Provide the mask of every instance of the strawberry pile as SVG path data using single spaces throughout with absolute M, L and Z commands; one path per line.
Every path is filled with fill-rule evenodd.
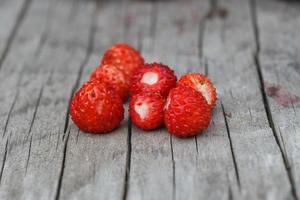
M 200 133 L 209 126 L 212 116 L 212 109 L 215 107 L 217 98 L 215 87 L 208 77 L 199 73 L 189 73 L 184 75 L 177 81 L 174 71 L 166 65 L 159 63 L 145 63 L 143 58 L 137 50 L 126 44 L 116 44 L 110 48 L 105 52 L 100 64 L 94 71 L 91 76 L 89 81 L 84 84 L 75 94 L 70 105 L 70 114 L 73 121 L 81 131 L 92 133 L 105 133 L 110 132 L 119 126 L 124 117 L 124 108 L 123 104 L 131 96 L 129 104 L 129 114 L 132 121 L 136 126 L 144 130 L 152 130 L 165 125 L 169 133 L 179 137 L 187 137 L 194 136 Z

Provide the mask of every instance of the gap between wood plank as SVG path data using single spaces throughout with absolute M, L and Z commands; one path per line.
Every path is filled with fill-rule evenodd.
M 31 154 L 31 149 L 32 145 L 33 135 L 31 135 L 30 140 L 28 152 L 28 154 L 25 167 L 25 176 L 26 176 L 28 168 L 28 166 Z
M 9 111 L 5 124 L 2 136 L 3 139 L 6 133 L 7 129 L 10 119 L 10 118 L 12 114 L 12 112 L 15 106 L 17 99 L 19 95 L 19 89 L 17 89 L 16 93 L 11 106 L 9 110 Z
M 232 189 L 230 185 L 228 173 L 226 173 L 227 180 L 228 186 L 228 200 L 233 200 L 233 194 Z
M 70 132 L 70 128 L 66 136 L 64 141 L 63 152 L 63 156 L 62 163 L 60 171 L 59 176 L 57 187 L 55 197 L 54 199 L 57 200 L 59 199 L 61 190 L 62 183 L 64 172 L 65 167 L 66 163 L 67 146 L 69 138 Z
M 91 25 L 89 33 L 88 44 L 86 54 L 81 65 L 77 74 L 77 77 L 74 85 L 71 91 L 71 94 L 68 102 L 69 102 L 67 106 L 68 106 L 65 117 L 65 122 L 62 139 L 64 140 L 63 149 L 63 156 L 61 168 L 56 191 L 55 198 L 53 199 L 58 200 L 60 197 L 61 187 L 64 174 L 67 150 L 67 146 L 70 133 L 69 122 L 69 114 L 70 110 L 69 105 L 71 101 L 73 96 L 79 85 L 82 76 L 83 70 L 83 69 L 87 63 L 90 57 L 90 56 L 94 49 L 94 45 L 95 35 L 97 29 L 96 20 L 98 15 L 99 7 L 100 3 L 96 3 L 96 8 L 91 17 Z M 65 137 L 66 133 L 68 135 Z M 67 132 L 68 129 L 68 134 Z
M 125 166 L 126 168 L 124 182 L 124 187 L 123 192 L 122 199 L 125 200 L 127 199 L 129 184 L 131 164 L 132 142 L 131 144 L 132 132 L 132 122 L 128 112 L 128 126 L 127 147 L 126 164 Z M 141 32 L 139 32 L 138 35 L 138 44 L 137 48 L 139 52 L 142 52 L 142 42 L 143 38 Z M 126 27 L 125 28 L 126 30 Z
M 282 134 L 280 127 L 279 128 L 279 132 L 281 140 L 283 144 L 283 152 L 286 158 L 287 158 L 287 152 L 285 146 L 285 144 Z M 290 167 L 290 165 L 289 162 L 290 163 L 288 159 L 287 160 L 287 161 L 289 165 Z
M 282 156 L 285 168 L 287 172 L 288 178 L 291 185 L 291 192 L 294 199 L 297 200 L 299 199 L 297 195 L 294 177 L 293 176 L 290 165 L 286 156 L 284 153 L 284 148 L 280 143 L 280 139 L 279 141 L 277 130 L 276 130 L 271 111 L 267 96 L 264 88 L 265 88 L 263 75 L 262 73 L 261 66 L 259 58 L 261 48 L 260 45 L 260 39 L 258 23 L 257 14 L 257 4 L 256 0 L 249 0 L 250 6 L 250 10 L 252 21 L 252 26 L 253 26 L 256 45 L 256 48 L 254 54 L 254 59 L 258 76 L 259 80 L 261 93 L 263 98 L 263 101 L 269 125 L 271 129 Z
M 97 6 L 92 16 L 91 20 L 92 20 L 89 36 L 88 45 L 87 49 L 86 54 L 82 62 L 78 71 L 76 80 L 71 92 L 68 103 L 68 107 L 66 111 L 65 118 L 64 128 L 63 133 L 63 139 L 65 135 L 69 125 L 69 119 L 70 108 L 69 106 L 74 95 L 79 86 L 83 71 L 84 68 L 88 61 L 90 57 L 90 55 L 94 50 L 95 34 L 97 30 L 96 20 L 97 18 L 99 8 L 99 4 L 96 4 Z
M 39 93 L 35 107 L 32 119 L 30 123 L 29 129 L 27 135 L 24 137 L 23 142 L 25 142 L 27 140 L 31 133 L 33 125 L 35 121 L 36 116 L 38 109 L 38 108 L 40 104 L 41 99 L 43 94 L 44 85 L 42 85 L 40 89 Z
M 199 43 L 198 41 L 199 49 L 199 58 L 200 60 L 204 60 L 204 73 L 207 77 L 209 74 L 209 72 L 207 60 L 203 57 L 203 44 L 205 29 L 208 17 L 208 14 L 212 12 L 218 8 L 218 0 L 210 0 L 210 8 L 206 14 L 204 19 L 200 22 L 199 31 Z M 241 190 L 241 186 L 239 172 L 237 162 L 234 151 L 233 146 L 232 140 L 231 138 L 230 131 L 227 119 L 225 112 L 224 106 L 221 100 L 219 101 L 222 103 L 220 103 L 224 120 L 226 128 L 227 136 L 229 141 L 231 154 L 235 172 L 236 178 L 238 185 L 238 189 Z M 228 196 L 229 194 L 228 199 L 233 199 L 233 196 L 232 191 L 230 185 L 229 185 L 228 189 L 229 191 Z
M 31 4 L 32 0 L 25 0 L 17 17 L 16 21 L 10 34 L 3 52 L 0 58 L 0 71 L 1 71 L 3 63 L 11 47 L 13 41 L 16 35 L 21 24 L 26 16 L 28 10 Z
M 30 157 L 31 153 L 31 147 L 32 143 L 33 135 L 31 135 L 32 128 L 36 118 L 36 113 L 37 115 L 38 108 L 40 104 L 41 99 L 43 94 L 44 85 L 42 85 L 40 89 L 40 90 L 37 101 L 33 115 L 28 132 L 26 136 L 24 138 L 23 142 L 27 141 L 29 136 L 30 136 L 30 142 L 29 147 L 28 154 L 25 167 L 25 176 L 27 173 L 27 171 Z
M 2 136 L 3 139 L 6 133 L 7 129 L 10 119 L 11 116 L 16 103 L 17 99 L 19 95 L 20 90 L 19 89 L 21 83 L 21 79 L 22 80 L 25 69 L 25 67 L 23 66 L 19 76 L 18 79 L 16 93 L 11 106 L 9 110 L 9 112 L 5 123 L 4 130 Z
M 127 199 L 129 184 L 130 173 L 131 163 L 131 158 L 132 146 L 131 142 L 132 130 L 132 123 L 130 117 L 128 119 L 128 126 L 127 147 L 126 164 L 125 166 L 126 168 L 125 172 L 124 185 L 122 199 L 125 200 Z
M 7 156 L 8 146 L 9 136 L 6 141 L 5 150 L 2 161 L 2 164 L 0 174 L 0 184 L 1 186 L 2 177 L 4 169 Z
M 197 156 L 199 152 L 198 147 L 197 136 L 198 135 L 194 136 L 194 139 L 196 148 Z
M 216 0 L 211 0 L 210 3 L 210 8 L 205 14 L 203 19 L 200 19 L 199 27 L 198 42 L 198 54 L 199 64 L 202 64 L 199 62 L 203 60 L 203 44 L 205 28 L 207 17 L 206 17 L 209 12 L 214 8 L 213 4 L 215 4 L 212 2 Z M 196 151 L 198 155 L 198 148 L 197 135 L 195 136 L 194 137 L 196 147 Z M 207 75 L 208 75 L 208 70 L 207 65 L 205 62 L 204 70 L 204 74 Z
M 130 181 L 131 158 L 132 150 L 132 122 L 130 116 L 128 116 L 128 126 L 127 147 L 126 164 L 126 168 L 124 180 L 124 187 L 123 192 L 122 199 L 125 200 L 128 198 L 128 192 Z M 156 25 L 157 17 L 157 12 L 158 6 L 156 2 L 154 1 L 152 1 L 151 20 L 151 29 L 150 36 L 154 38 L 155 36 Z M 139 31 L 138 35 L 137 50 L 140 52 L 142 52 L 143 46 L 143 36 L 141 31 Z M 152 29 L 155 31 L 153 32 L 151 31 Z M 126 34 L 123 36 L 126 37 Z M 125 29 L 127 29 L 126 26 Z
M 176 167 L 174 157 L 173 145 L 173 141 L 172 139 L 173 135 L 171 133 L 170 136 L 170 143 L 171 151 L 172 165 L 172 169 L 173 175 L 172 179 L 173 187 L 173 195 L 172 199 L 175 200 L 176 198 Z
M 227 117 L 225 111 L 224 106 L 221 100 L 219 101 L 221 101 L 220 105 L 221 103 L 222 113 L 224 118 L 226 129 L 227 134 L 229 141 L 231 153 L 233 161 L 236 177 L 239 189 L 240 190 L 241 190 L 241 186 L 239 172 L 237 164 L 236 157 L 234 151 L 233 145 L 230 133 L 230 130 L 228 124 Z

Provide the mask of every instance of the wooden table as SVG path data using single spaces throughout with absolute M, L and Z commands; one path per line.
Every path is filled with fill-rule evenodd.
M 222 199 L 287 199 L 298 200 L 300 196 L 300 99 L 300 43 L 300 1 L 260 0 L 170 1 L 106 1 L 98 2 L 90 0 L 0 0 L 0 186 L 0 199 L 97 199 L 130 200 L 149 199 L 157 200 Z M 69 118 L 68 104 L 75 91 L 88 79 L 91 72 L 98 64 L 101 56 L 106 49 L 116 42 L 127 42 L 140 50 L 147 62 L 163 62 L 175 69 L 178 76 L 190 71 L 207 73 L 216 85 L 218 93 L 218 101 L 210 127 L 201 135 L 187 139 L 179 139 L 168 134 L 164 128 L 147 133 L 132 125 L 127 114 L 120 128 L 110 134 L 100 135 L 85 134 L 79 131 Z

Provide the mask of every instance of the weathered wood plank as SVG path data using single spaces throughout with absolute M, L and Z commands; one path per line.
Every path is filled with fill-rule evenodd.
M 0 147 L 1 157 L 4 159 L 1 159 L 1 180 L 3 175 L 5 167 L 6 160 L 8 156 L 8 140 L 12 130 L 9 130 L 10 125 L 12 116 L 19 96 L 21 84 L 22 77 L 26 76 L 25 72 L 25 65 L 31 66 L 34 55 L 39 46 L 37 42 L 38 40 L 39 33 L 43 32 L 44 28 L 43 24 L 45 23 L 47 16 L 37 16 L 36 12 L 40 7 L 47 8 L 49 4 L 43 2 L 39 2 L 34 4 L 31 8 L 28 16 L 16 34 L 15 38 L 10 45 L 10 50 L 5 57 L 2 63 L 2 69 L 0 75 L 1 85 L 0 90 L 2 94 L 0 98 L 1 100 L 1 104 L 0 121 L 2 130 L 2 135 Z M 26 34 L 19 33 L 28 29 L 34 30 L 35 28 L 31 22 L 36 22 L 36 25 L 39 25 L 39 28 L 36 28 L 36 39 L 26 40 Z M 14 130 L 18 128 L 18 126 L 14 126 Z M 31 102 L 32 105 L 35 102 Z
M 246 1 L 229 0 L 231 1 L 218 1 L 218 7 L 227 9 L 227 15 L 217 15 L 207 20 L 205 26 L 203 48 L 203 56 L 208 59 L 208 73 L 215 83 L 217 87 L 225 118 L 229 137 L 231 142 L 232 153 L 235 163 L 238 181 L 240 184 L 240 193 L 238 193 L 238 199 L 288 199 L 292 198 L 291 187 L 280 149 L 277 143 L 269 123 L 266 113 L 260 88 L 260 84 L 256 68 L 253 54 L 256 49 L 254 30 L 251 19 L 250 3 Z M 218 12 L 218 8 L 215 8 L 215 12 Z
M 20 25 L 17 32 L 15 34 L 14 39 L 11 43 L 9 48 L 12 53 L 8 53 L 3 61 L 2 66 L 2 71 L 6 70 L 10 70 L 12 69 L 7 67 L 13 59 L 17 56 L 19 63 L 30 63 L 30 61 L 34 59 L 34 57 L 37 53 L 43 40 L 43 35 L 47 32 L 48 20 L 50 12 L 51 6 L 55 1 L 51 3 L 51 2 L 45 0 L 37 2 L 33 1 L 28 9 L 28 13 L 24 21 Z M 29 49 L 25 52 L 24 49 Z
M 7 58 L 7 63 L 13 62 L 12 58 L 16 58 L 20 55 L 32 60 L 22 61 L 23 66 L 23 78 L 20 82 L 19 87 L 20 94 L 17 98 L 7 129 L 6 138 L 8 143 L 6 159 L 3 168 L 0 191 L 1 198 L 6 199 L 54 199 L 58 196 L 65 151 L 65 145 L 68 137 L 64 137 L 65 115 L 74 82 L 76 81 L 80 67 L 86 56 L 87 52 L 87 48 L 74 48 L 70 49 L 67 44 L 61 42 L 54 46 L 50 39 L 58 37 L 61 34 L 67 34 L 67 31 L 60 31 L 55 27 L 64 27 L 71 32 L 76 32 L 88 43 L 91 28 L 91 19 L 94 9 L 94 3 L 92 2 L 79 4 L 80 12 L 76 12 L 70 22 L 69 17 L 74 9 L 69 2 L 59 1 L 35 1 L 32 6 L 32 10 L 25 21 L 20 31 L 18 42 L 13 44 L 14 45 Z M 42 46 L 40 42 L 32 48 L 20 48 L 24 42 L 32 43 L 43 36 L 45 30 L 49 30 L 48 36 L 44 39 Z M 3 74 L 14 76 L 18 76 L 17 72 L 9 74 L 12 70 L 9 65 L 4 65 Z M 60 17 L 58 21 L 53 17 L 53 22 L 48 22 L 48 16 L 44 15 L 49 8 L 49 13 L 54 12 L 52 16 Z M 69 34 L 69 40 L 77 40 L 79 36 L 73 36 Z M 38 26 L 36 35 L 31 33 L 34 26 Z M 45 24 L 47 25 L 47 29 L 39 28 Z M 13 79 L 1 79 L 5 81 L 13 81 Z M 4 85 L 0 87 L 4 90 Z M 17 47 L 23 51 L 17 49 Z
M 173 194 L 172 171 L 172 158 L 170 141 L 170 137 L 166 134 L 165 130 L 161 129 L 148 133 L 132 125 L 131 147 L 132 145 L 131 153 L 130 172 L 128 194 L 128 199 L 172 199 Z M 156 35 L 162 27 L 157 23 L 164 21 L 159 19 L 158 8 L 160 6 L 155 3 L 152 8 L 152 14 L 150 24 L 153 24 L 152 29 L 154 29 L 151 34 L 143 38 L 142 49 L 142 53 L 148 63 L 154 61 L 151 53 L 153 52 L 154 48 L 153 44 L 156 39 Z
M 300 61 L 300 46 L 299 48 L 300 38 L 299 34 L 300 28 L 300 6 L 299 2 L 289 2 L 289 3 L 277 1 L 257 1 L 256 21 L 257 31 L 257 41 L 259 46 L 258 57 L 258 66 L 261 71 L 262 80 L 265 87 L 265 93 L 267 98 L 266 105 L 269 109 L 270 119 L 273 123 L 273 128 L 279 141 L 286 160 L 286 164 L 289 169 L 289 175 L 292 183 L 294 198 L 300 198 L 300 164 L 299 160 L 300 152 L 299 138 L 300 124 L 300 87 L 300 69 L 299 65 Z M 270 87 L 275 86 L 275 90 L 281 88 L 278 94 L 272 96 Z
M 229 187 L 233 190 L 237 188 L 233 164 L 223 116 L 221 112 L 216 116 L 217 124 L 213 124 L 202 139 L 195 140 L 195 138 L 183 139 L 172 137 L 163 129 L 148 133 L 133 126 L 132 133 L 132 150 L 129 189 L 129 199 L 138 199 L 142 198 L 151 199 L 196 199 L 200 198 L 209 199 L 227 199 L 230 192 Z M 149 63 L 154 61 L 166 63 L 174 68 L 179 76 L 188 71 L 204 71 L 203 65 L 201 66 L 198 56 L 201 50 L 198 46 L 199 30 L 202 25 L 202 21 L 208 10 L 209 5 L 203 2 L 185 3 L 178 4 L 178 3 L 165 2 L 158 5 L 156 26 L 155 31 L 149 38 L 144 38 L 143 53 Z M 211 134 L 215 129 L 219 131 L 215 134 Z M 219 149 L 213 149 L 216 145 L 220 147 Z M 214 187 L 214 192 L 210 191 Z
M 98 135 L 82 133 L 76 127 L 72 125 L 70 136 L 66 153 L 66 159 L 63 180 L 62 179 L 61 199 L 72 199 L 76 198 L 85 199 L 122 199 L 126 198 L 129 161 L 130 155 L 130 125 L 127 112 L 128 106 L 126 105 L 126 111 L 125 118 L 120 127 L 110 134 Z M 95 36 L 95 49 L 84 69 L 80 85 L 89 79 L 91 73 L 99 63 L 101 54 L 110 46 L 117 42 L 127 42 L 137 48 L 138 44 L 139 36 L 147 32 L 150 20 L 147 22 L 151 9 L 151 3 L 127 2 L 123 4 L 107 3 L 100 4 L 96 31 Z M 121 10 L 117 15 L 115 10 Z
M 124 29 L 125 31 L 124 22 L 124 13 L 126 8 L 125 5 L 128 1 L 123 1 L 122 3 L 118 2 L 104 3 L 107 1 L 100 1 L 100 6 L 99 4 L 101 17 L 98 17 L 98 20 L 97 24 L 98 24 L 97 30 L 95 34 L 95 48 L 94 48 L 96 52 L 99 52 L 99 60 L 101 57 L 101 53 L 110 46 L 115 43 L 122 42 L 124 42 Z
M 11 45 L 20 26 L 20 25 L 26 16 L 29 7 L 31 2 L 31 0 L 3 0 L 1 1 L 0 2 L 0 69 L 1 69 L 4 59 L 5 61 L 6 56 L 10 49 Z
M 225 123 L 219 106 L 215 113 L 214 120 L 209 129 L 197 137 L 184 140 L 172 137 L 172 145 L 175 170 L 174 174 L 175 184 L 175 195 L 176 199 L 227 199 L 231 192 L 237 190 L 237 186 L 228 137 L 227 138 Z M 205 64 L 203 60 L 199 60 L 199 56 L 203 50 L 200 44 L 202 43 L 202 31 L 204 31 L 205 17 L 209 10 L 209 5 L 202 2 L 183 6 L 180 6 L 178 11 L 174 13 L 176 21 L 175 26 L 167 34 L 176 36 L 172 42 L 176 47 L 171 51 L 167 51 L 170 56 L 174 56 L 172 59 L 179 77 L 188 71 L 193 72 L 205 72 Z M 215 145 L 220 148 L 215 149 Z M 167 62 L 171 62 L 170 58 Z M 211 192 L 213 187 L 214 192 Z
M 66 159 L 61 191 L 61 199 L 68 199 L 78 198 L 83 199 L 121 199 L 122 197 L 125 173 L 127 144 L 127 118 L 122 123 L 121 127 L 116 130 L 112 134 L 98 135 L 83 133 L 72 123 L 71 130 L 66 153 Z M 90 74 L 98 65 L 101 57 L 100 56 L 108 46 L 117 41 L 111 38 L 117 38 L 120 40 L 123 27 L 121 23 L 121 15 L 113 15 L 116 9 L 122 9 L 123 5 L 111 4 L 100 4 L 98 8 L 98 14 L 94 25 L 96 29 L 93 41 L 95 48 L 83 70 L 83 74 L 79 86 L 89 79 Z M 111 28 L 111 24 L 120 28 L 111 36 L 106 31 Z
M 0 25 L 0 34 L 6 40 L 11 36 L 10 42 L 3 44 L 0 37 L 0 53 L 6 50 L 0 75 L 0 125 L 3 136 L 0 140 L 0 199 L 168 199 L 298 199 L 300 189 L 298 133 L 299 129 L 299 105 L 295 102 L 286 107 L 280 105 L 271 97 L 267 96 L 269 89 L 261 91 L 260 87 L 275 84 L 281 85 L 284 91 L 299 95 L 299 35 L 299 4 L 270 0 L 258 3 L 257 16 L 255 4 L 251 13 L 251 1 L 228 0 L 218 2 L 219 7 L 227 9 L 221 14 L 213 14 L 209 19 L 203 18 L 209 10 L 208 2 L 109 2 L 99 2 L 97 19 L 95 11 L 96 1 L 67 1 L 33 0 L 22 23 L 16 17 L 24 2 L 20 0 L 15 8 L 7 1 L 0 1 L 0 12 L 4 8 L 13 12 L 0 13 L 0 23 L 2 16 L 9 16 L 18 21 L 16 25 L 9 23 L 9 28 L 4 32 Z M 113 133 L 99 136 L 79 132 L 68 116 L 68 103 L 73 93 L 88 77 L 97 64 L 103 51 L 112 44 L 125 41 L 141 49 L 148 62 L 161 61 L 175 68 L 178 76 L 188 71 L 208 72 L 217 86 L 219 99 L 210 128 L 197 137 L 184 140 L 169 136 L 164 128 L 148 133 L 130 125 L 127 114 L 120 128 Z M 14 32 L 12 37 L 8 32 Z
M 37 50 L 39 49 L 39 39 L 45 30 L 45 26 L 48 16 L 46 15 L 37 15 L 37 10 L 41 10 L 43 14 L 47 13 L 47 9 L 49 8 L 49 3 L 44 1 L 40 1 L 37 3 L 33 3 L 33 5 L 30 9 L 29 13 L 25 21 L 24 21 L 16 34 L 15 39 L 11 42 L 10 47 L 11 54 L 9 51 L 2 62 L 2 67 L 0 75 L 1 85 L 1 91 L 3 95 L 1 95 L 1 104 L 4 106 L 1 106 L 0 123 L 1 127 L 6 127 L 9 118 L 9 114 L 8 114 L 15 96 L 16 90 L 19 80 L 22 75 L 23 65 L 31 65 L 31 63 Z M 32 30 L 30 32 L 25 30 Z M 7 90 L 8 87 L 11 90 Z M 6 85 L 6 87 L 2 86 Z

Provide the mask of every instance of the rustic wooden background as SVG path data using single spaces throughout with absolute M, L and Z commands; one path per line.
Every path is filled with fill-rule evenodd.
M 300 33 L 300 1 L 256 0 L 141 1 L 43 0 L 0 0 L 0 182 L 0 199 L 98 199 L 129 200 L 150 199 L 157 200 L 220 199 L 287 199 L 298 200 L 300 196 L 300 97 Z M 103 52 L 115 42 L 126 42 L 138 48 L 148 62 L 157 61 L 167 64 L 176 70 L 177 76 L 189 71 L 207 73 L 216 85 L 219 99 L 211 125 L 203 134 L 193 138 L 181 139 L 168 135 L 165 129 L 146 133 L 132 125 L 127 115 L 121 127 L 110 134 L 96 135 L 81 133 L 68 117 L 68 104 L 73 94 L 97 65 Z

